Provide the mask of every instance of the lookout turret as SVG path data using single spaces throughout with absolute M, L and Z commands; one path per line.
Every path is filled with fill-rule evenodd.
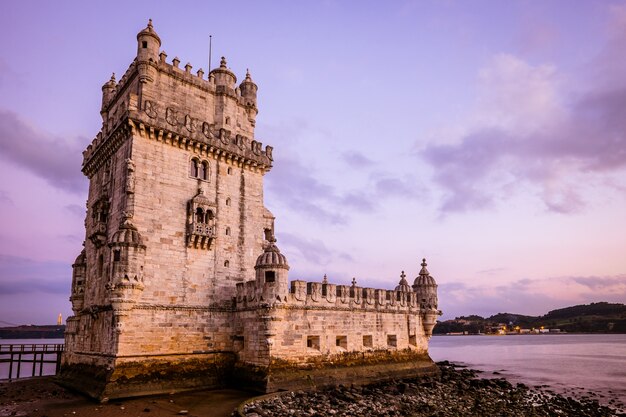
M 153 27 L 152 23 L 152 19 L 149 19 L 147 27 L 137 34 L 138 49 L 137 50 L 137 61 L 150 61 L 157 62 L 161 41 Z
M 227 66 L 226 58 L 221 56 L 220 67 L 214 69 L 209 73 L 214 77 L 216 86 L 224 86 L 233 89 L 237 79 L 235 75 Z
M 269 243 L 264 250 L 264 253 L 258 257 L 255 265 L 257 290 L 260 291 L 264 301 L 271 303 L 275 301 L 283 301 L 287 295 L 288 291 L 288 274 L 289 266 L 286 257 L 280 251 L 276 244 L 276 240 L 273 236 L 269 239 Z

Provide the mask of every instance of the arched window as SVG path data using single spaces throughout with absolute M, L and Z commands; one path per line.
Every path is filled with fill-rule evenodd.
M 193 177 L 198 177 L 199 171 L 199 167 L 198 160 L 196 159 L 192 159 L 190 165 L 190 175 Z
M 230 125 L 230 117 L 226 117 L 225 122 L 226 125 Z
M 202 208 L 198 207 L 196 211 L 196 222 L 200 223 L 204 223 L 204 212 Z
M 230 227 L 226 227 L 225 233 L 228 237 L 229 235 L 230 237 L 231 231 Z
M 225 202 L 226 206 L 230 206 L 231 204 L 231 199 L 229 198 L 227 198 Z
M 213 212 L 211 210 L 207 210 L 205 216 L 205 223 L 209 223 L 214 217 Z
M 225 260 L 224 263 L 224 267 L 228 268 L 229 266 L 229 260 Z
M 228 167 L 227 171 L 227 175 L 228 173 L 229 175 L 232 174 L 232 168 L 230 167 Z
M 206 166 L 204 162 L 198 164 L 198 173 L 197 177 L 201 179 L 206 179 Z

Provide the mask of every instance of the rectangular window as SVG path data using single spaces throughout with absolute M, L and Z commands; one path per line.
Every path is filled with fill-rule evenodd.
M 417 346 L 416 335 L 410 335 L 409 338 L 409 344 L 413 346 Z
M 336 336 L 336 346 L 344 349 L 347 350 L 347 336 Z
M 372 348 L 373 346 L 373 339 L 372 335 L 364 335 L 363 338 L 363 346 L 368 348 Z
M 113 250 L 113 258 L 114 262 L 119 262 L 121 258 L 121 255 L 119 250 L 115 250 L 114 252 Z
M 265 282 L 269 282 L 271 283 L 275 282 L 275 271 L 265 271 Z
M 316 350 L 320 350 L 320 337 L 318 336 L 307 336 L 307 348 L 315 349 Z
M 397 347 L 397 336 L 395 335 L 387 335 L 387 343 L 388 347 Z

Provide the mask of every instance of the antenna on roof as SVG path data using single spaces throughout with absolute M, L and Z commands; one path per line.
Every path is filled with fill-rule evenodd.
M 209 55 L 208 68 L 208 72 L 210 76 L 211 67 L 211 63 L 212 47 L 212 35 L 209 35 Z

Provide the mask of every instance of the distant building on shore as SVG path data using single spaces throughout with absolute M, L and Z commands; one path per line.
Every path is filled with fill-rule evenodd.
M 351 285 L 335 285 L 325 277 L 322 282 L 288 281 L 290 267 L 275 238 L 275 218 L 263 203 L 263 178 L 273 165 L 273 147 L 263 145 L 254 133 L 257 113 L 257 87 L 248 71 L 240 85 L 224 59 L 206 75 L 202 69 L 193 72 L 189 62 L 181 68 L 178 57 L 169 62 L 151 22 L 137 36 L 137 55 L 119 81 L 114 76 L 102 86 L 102 129 L 84 152 L 82 171 L 89 179 L 84 249 L 73 264 L 71 299 L 74 316 L 68 317 L 61 381 L 97 398 L 114 398 L 196 388 L 219 387 L 230 381 L 263 391 L 366 382 L 432 373 L 437 370 L 426 349 L 438 315 L 437 284 L 428 271 L 425 259 L 412 286 L 403 272 L 395 291 L 362 287 L 354 279 Z

